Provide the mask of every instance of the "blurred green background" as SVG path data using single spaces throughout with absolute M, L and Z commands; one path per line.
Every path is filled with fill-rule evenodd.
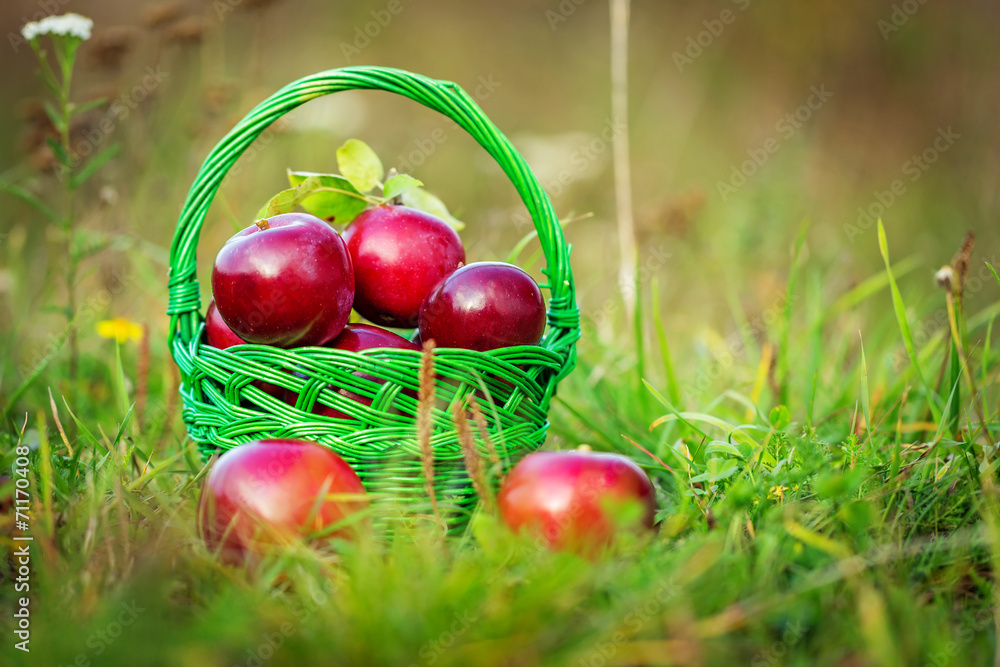
M 735 328 L 734 307 L 752 319 L 781 301 L 795 231 L 808 220 L 807 262 L 824 276 L 831 298 L 879 268 L 875 227 L 859 219 L 859 209 L 882 213 L 895 258 L 917 255 L 917 269 L 903 279 L 907 293 L 933 292 L 932 271 L 949 259 L 969 227 L 979 234 L 977 258 L 995 245 L 1000 170 L 996 27 L 1000 6 L 987 0 L 940 3 L 861 1 L 777 3 L 739 2 L 634 2 L 630 39 L 630 113 L 633 186 L 640 263 L 659 278 L 666 326 L 681 359 L 706 359 Z M 16 36 L 22 23 L 49 12 L 77 11 L 95 19 L 94 37 L 82 46 L 73 95 L 77 102 L 106 96 L 112 104 L 86 114 L 73 132 L 86 145 L 121 144 L 121 152 L 87 185 L 78 208 L 79 226 L 114 243 L 83 265 L 83 294 L 110 293 L 80 325 L 83 354 L 106 344 L 93 334 L 98 319 L 121 316 L 149 326 L 155 352 L 166 335 L 165 298 L 167 249 L 186 190 L 206 153 L 249 108 L 289 81 L 322 69 L 361 64 L 394 66 L 457 82 L 468 90 L 523 153 L 549 191 L 561 218 L 593 213 L 568 227 L 582 308 L 589 333 L 611 341 L 624 323 L 622 309 L 607 310 L 619 262 L 607 127 L 611 127 L 608 4 L 597 0 L 478 2 L 414 0 L 349 2 L 232 0 L 168 2 L 6 0 L 0 7 L 0 23 L 10 47 L 0 48 L 0 75 L 6 104 L 0 105 L 0 173 L 45 198 L 54 188 L 34 55 Z M 201 240 L 202 277 L 221 243 L 285 183 L 284 169 L 335 171 L 334 149 L 351 136 L 368 141 L 389 165 L 412 171 L 469 223 L 464 235 L 471 259 L 502 258 L 528 230 L 513 189 L 477 145 L 447 121 L 409 101 L 377 92 L 350 92 L 312 102 L 294 113 L 243 159 L 214 205 Z M 3 195 L 0 325 L 6 345 L 5 385 L 15 384 L 61 327 L 59 281 L 61 248 L 32 209 Z M 949 128 L 956 137 L 939 152 L 933 142 Z M 927 151 L 936 161 L 916 171 L 912 159 Z

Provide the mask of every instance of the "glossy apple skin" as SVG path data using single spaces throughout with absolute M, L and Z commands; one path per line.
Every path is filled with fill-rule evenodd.
M 419 346 L 392 332 L 370 325 L 353 323 L 347 325 L 342 333 L 335 339 L 327 343 L 324 347 L 356 352 L 369 349 L 384 348 L 406 349 L 420 351 Z M 321 403 L 317 402 L 312 410 L 313 414 L 334 418 L 347 419 L 352 417 Z M 371 405 L 373 399 L 359 395 L 346 389 L 331 387 L 343 395 L 365 405 Z M 299 395 L 290 391 L 285 394 L 285 401 L 294 405 Z M 381 383 L 376 377 L 363 373 L 356 373 L 360 377 Z M 295 374 L 302 378 L 301 374 Z
M 249 343 L 288 347 L 321 345 L 337 336 L 348 322 L 354 290 L 354 275 L 349 254 L 341 237 L 330 225 L 317 217 L 301 213 L 288 213 L 268 218 L 264 230 L 256 223 L 234 235 L 221 249 L 216 259 L 212 277 L 213 292 L 218 310 L 224 321 L 236 335 Z
M 355 269 L 356 287 L 354 307 L 363 317 L 379 325 L 406 328 L 416 327 L 423 300 L 437 283 L 464 263 L 465 252 L 457 232 L 440 218 L 408 207 L 383 205 L 363 212 L 353 220 L 343 233 Z
M 206 315 L 206 334 L 207 342 L 214 347 L 221 349 L 225 349 L 237 345 L 247 344 L 247 342 L 237 336 L 229 327 L 222 318 L 218 311 L 214 298 L 210 303 Z
M 437 347 L 469 349 L 483 351 L 512 346 L 538 344 L 544 332 L 546 315 L 544 302 L 540 289 L 528 274 L 516 266 L 500 262 L 475 262 L 462 267 L 447 277 L 430 292 L 422 307 L 419 322 L 420 337 L 423 341 L 434 340 Z
M 386 348 L 421 350 L 420 346 L 394 333 L 375 326 L 359 323 L 353 323 L 347 325 L 341 334 L 324 346 L 325 347 L 355 352 L 369 349 Z
M 306 537 L 367 507 L 368 503 L 364 498 L 331 498 L 336 494 L 364 495 L 365 490 L 357 474 L 340 456 L 324 446 L 304 440 L 274 439 L 245 443 L 225 452 L 213 466 L 203 484 L 198 511 L 199 531 L 210 550 L 218 550 L 226 562 L 242 562 L 251 554 L 260 554 L 270 545 L 295 537 Z M 354 528 L 337 533 L 337 537 L 351 537 Z M 328 496 L 317 505 L 317 498 L 321 493 Z
M 656 506 L 655 491 L 646 473 L 629 458 L 617 454 L 574 451 L 547 451 L 529 454 L 514 467 L 505 480 L 498 496 L 498 503 L 503 521 L 516 532 L 528 531 L 538 535 L 553 549 L 593 554 L 612 543 L 616 535 L 625 530 L 652 528 Z M 638 502 L 642 510 L 639 526 L 616 525 L 614 517 L 615 504 Z

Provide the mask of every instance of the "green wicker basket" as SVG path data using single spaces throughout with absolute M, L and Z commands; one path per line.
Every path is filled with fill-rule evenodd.
M 534 222 L 546 261 L 548 307 L 546 332 L 540 345 L 505 348 L 484 353 L 462 349 L 438 349 L 433 353 L 437 377 L 432 439 L 435 495 L 452 526 L 462 523 L 477 500 L 464 466 L 451 409 L 472 393 L 482 402 L 489 439 L 505 466 L 542 445 L 548 425 L 547 412 L 558 382 L 573 369 L 580 330 L 569 251 L 551 203 L 524 160 L 467 93 L 455 84 L 399 70 L 375 67 L 350 67 L 322 72 L 291 83 L 257 106 L 221 140 L 204 162 L 187 196 L 171 246 L 168 313 L 171 318 L 169 346 L 182 375 L 183 420 L 205 457 L 254 439 L 284 437 L 309 439 L 327 445 L 351 463 L 369 489 L 414 511 L 426 511 L 428 500 L 415 424 L 420 353 L 407 350 L 381 349 L 355 353 L 320 347 L 285 349 L 247 344 L 221 350 L 204 343 L 200 288 L 196 273 L 196 253 L 200 230 L 211 203 L 226 174 L 240 156 L 272 122 L 307 101 L 327 94 L 354 89 L 384 90 L 406 96 L 449 117 L 478 141 L 503 169 L 520 194 Z M 288 405 L 259 389 L 262 381 L 299 393 L 297 405 Z M 351 417 L 336 420 L 311 414 L 316 400 Z M 328 386 L 334 385 L 373 399 L 370 407 L 349 399 Z M 486 446 L 473 425 L 476 444 L 486 455 Z

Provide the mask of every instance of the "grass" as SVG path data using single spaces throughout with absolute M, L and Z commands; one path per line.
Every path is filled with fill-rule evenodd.
M 293 545 L 248 571 L 220 564 L 196 537 L 193 518 L 203 464 L 171 414 L 165 425 L 150 406 L 138 421 L 135 383 L 116 345 L 107 373 L 112 399 L 80 416 L 59 399 L 20 410 L 4 435 L 3 466 L 14 465 L 16 445 L 30 446 L 32 652 L 15 655 L 9 630 L 2 650 L 21 664 L 259 665 L 277 664 L 411 665 L 984 664 L 996 653 L 994 574 L 1000 561 L 1000 523 L 996 497 L 996 359 L 988 342 L 997 303 L 967 317 L 952 307 L 954 325 L 917 347 L 908 323 L 915 316 L 889 262 L 885 234 L 879 233 L 887 272 L 840 294 L 825 294 L 825 278 L 810 267 L 795 268 L 803 299 L 789 299 L 772 323 L 748 334 L 763 345 L 743 347 L 708 385 L 693 379 L 702 364 L 672 359 L 657 308 L 639 304 L 640 341 L 648 338 L 641 398 L 635 380 L 639 359 L 634 350 L 602 344 L 594 331 L 585 331 L 579 368 L 562 386 L 553 413 L 551 447 L 584 443 L 634 456 L 657 483 L 660 507 L 656 535 L 624 543 L 595 561 L 546 552 L 529 539 L 510 536 L 488 512 L 481 511 L 464 534 L 442 541 L 432 525 L 418 523 L 395 539 L 315 546 Z M 844 312 L 875 306 L 861 334 L 823 304 L 846 303 Z M 949 364 L 951 332 L 964 332 L 956 377 L 930 370 Z M 171 385 L 148 387 L 149 406 L 171 405 Z M 14 587 L 6 580 L 1 592 L 6 609 L 14 607 Z M 8 557 L 4 559 L 5 580 L 16 574 Z M 976 395 L 957 389 L 974 379 Z M 901 343 L 909 363 L 897 369 Z M 936 308 L 954 300 L 942 290 Z

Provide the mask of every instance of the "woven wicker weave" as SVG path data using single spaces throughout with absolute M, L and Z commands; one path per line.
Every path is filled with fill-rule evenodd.
M 458 85 L 391 68 L 351 67 L 318 73 L 287 85 L 255 108 L 226 135 L 205 160 L 187 196 L 171 248 L 168 313 L 171 318 L 169 346 L 182 375 L 183 417 L 189 432 L 205 456 L 256 439 L 275 437 L 307 438 L 330 447 L 352 464 L 368 488 L 420 512 L 428 504 L 415 425 L 420 354 L 409 350 L 381 349 L 355 353 L 319 347 L 288 349 L 248 345 L 219 350 L 204 343 L 200 285 L 196 273 L 196 253 L 200 230 L 212 201 L 228 170 L 261 133 L 278 118 L 313 98 L 345 90 L 376 89 L 404 95 L 447 116 L 472 135 L 500 165 L 521 196 L 535 224 L 546 261 L 548 315 L 546 332 L 541 344 L 500 349 L 484 353 L 460 349 L 440 349 L 433 352 L 437 376 L 433 437 L 435 493 L 453 525 L 462 523 L 476 497 L 465 472 L 452 417 L 453 404 L 474 393 L 482 404 L 490 437 L 506 465 L 542 445 L 548 425 L 547 412 L 558 382 L 575 367 L 575 344 L 580 334 L 568 248 L 551 203 L 522 157 L 469 96 Z M 296 407 L 279 401 L 257 387 L 263 381 L 300 393 Z M 332 419 L 311 414 L 316 400 L 349 415 L 351 419 Z M 368 407 L 330 388 L 330 384 L 373 399 Z M 485 448 L 473 426 L 477 446 Z

